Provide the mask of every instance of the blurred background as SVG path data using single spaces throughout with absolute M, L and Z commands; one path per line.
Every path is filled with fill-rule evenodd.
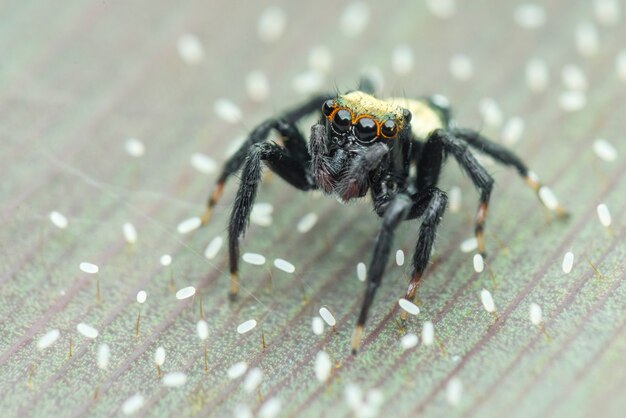
M 626 31 L 623 0 L 538 1 L 305 1 L 63 2 L 20 0 L 0 3 L 0 327 L 0 408 L 5 416 L 327 416 L 473 416 L 482 417 L 621 416 L 626 406 L 623 354 L 626 347 L 624 211 L 626 178 L 623 106 L 626 94 Z M 356 87 L 363 73 L 374 79 L 380 94 L 413 97 L 439 93 L 449 97 L 458 125 L 475 129 L 516 151 L 556 194 L 573 215 L 567 222 L 554 221 L 515 173 L 480 157 L 496 180 L 487 228 L 488 259 L 484 272 L 474 272 L 471 239 L 478 194 L 453 162 L 448 164 L 441 187 L 455 197 L 441 226 L 432 262 L 419 293 L 421 312 L 403 328 L 397 324 L 398 300 L 404 293 L 419 223 L 409 223 L 398 233 L 395 248 L 407 257 L 392 256 L 367 324 L 362 353 L 350 357 L 349 343 L 364 288 L 357 275 L 357 264 L 368 263 L 379 223 L 368 201 L 349 205 L 293 190 L 273 175 L 266 175 L 242 250 L 264 256 L 263 265 L 241 264 L 242 296 L 235 304 L 227 302 L 226 225 L 238 179 L 231 180 L 209 226 L 191 231 L 223 163 L 256 124 L 320 92 L 342 92 Z M 480 297 L 482 289 L 492 294 L 496 313 L 486 312 Z M 318 318 L 324 305 L 337 320 L 334 329 Z M 284 259 L 296 266 L 293 274 L 274 267 L 274 259 Z M 195 296 L 179 300 L 175 291 L 193 285 Z M 253 318 L 256 328 L 241 334 L 237 326 Z M 84 261 L 99 266 L 98 274 L 89 273 Z M 434 326 L 434 339 L 422 330 Z M 301 129 L 308 136 L 311 119 Z

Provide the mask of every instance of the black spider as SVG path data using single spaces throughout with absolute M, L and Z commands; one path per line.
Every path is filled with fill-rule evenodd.
M 358 90 L 342 95 L 320 95 L 279 117 L 266 120 L 253 129 L 246 141 L 226 163 L 208 202 L 202 221 L 206 224 L 216 203 L 221 197 L 226 180 L 243 166 L 241 180 L 232 211 L 229 227 L 230 297 L 234 300 L 238 293 L 239 238 L 246 229 L 261 177 L 262 162 L 291 185 L 305 191 L 320 189 L 327 194 L 334 194 L 344 201 L 364 196 L 370 190 L 375 211 L 382 221 L 367 275 L 367 287 L 352 341 L 352 351 L 356 353 L 368 313 L 388 260 L 394 233 L 401 221 L 423 218 L 412 262 L 412 272 L 405 298 L 414 302 L 419 283 L 430 258 L 436 231 L 447 204 L 447 196 L 437 185 L 442 165 L 449 155 L 453 156 L 480 191 L 480 202 L 476 218 L 475 231 L 479 252 L 485 253 L 483 232 L 493 180 L 469 149 L 473 147 L 500 163 L 514 167 L 538 196 L 542 185 L 517 156 L 502 146 L 488 140 L 474 130 L 457 128 L 452 123 L 447 98 L 439 96 L 416 100 L 402 98 L 378 99 L 372 95 L 371 83 L 364 80 Z M 312 127 L 308 143 L 295 124 L 307 114 L 321 111 L 319 122 Z M 275 130 L 283 137 L 284 147 L 266 140 L 271 130 Z M 550 205 L 559 216 L 567 214 L 560 205 Z M 415 166 L 415 175 L 411 174 L 411 166 Z

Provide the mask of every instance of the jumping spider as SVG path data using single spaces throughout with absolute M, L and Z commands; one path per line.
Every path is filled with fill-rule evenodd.
M 367 274 L 367 288 L 352 339 L 352 351 L 356 354 L 368 313 L 388 260 L 395 230 L 401 221 L 423 218 L 412 262 L 412 270 L 405 298 L 414 302 L 419 283 L 428 264 L 437 230 L 447 204 L 447 195 L 436 186 L 444 162 L 450 154 L 465 171 L 480 193 L 480 201 L 475 222 L 475 233 L 480 253 L 485 254 L 484 230 L 493 179 L 469 150 L 474 148 L 500 163 L 515 168 L 533 190 L 539 195 L 542 186 L 537 178 L 515 154 L 471 129 L 457 128 L 452 121 L 447 99 L 438 95 L 417 100 L 402 98 L 379 99 L 373 96 L 372 84 L 364 80 L 358 90 L 339 95 L 319 95 L 276 118 L 268 119 L 254 128 L 247 139 L 234 155 L 228 159 L 209 199 L 202 219 L 203 225 L 208 222 L 213 208 L 221 197 L 226 180 L 244 166 L 231 215 L 229 227 L 230 298 L 235 300 L 239 289 L 238 279 L 239 239 L 247 227 L 261 176 L 262 162 L 291 185 L 303 191 L 319 190 L 345 201 L 364 196 L 370 190 L 375 212 L 382 220 Z M 295 124 L 310 113 L 319 114 L 319 122 L 312 126 L 308 142 Z M 283 137 L 284 147 L 266 140 L 271 130 L 276 130 Z M 561 216 L 567 214 L 561 206 L 552 204 L 549 208 Z

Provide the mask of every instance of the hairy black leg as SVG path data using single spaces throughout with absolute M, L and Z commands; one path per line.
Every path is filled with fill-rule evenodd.
M 288 154 L 286 150 L 274 143 L 266 142 L 253 145 L 250 149 L 243 168 L 241 180 L 232 211 L 229 226 L 229 251 L 231 280 L 230 295 L 231 300 L 236 298 L 239 289 L 238 278 L 239 238 L 243 235 L 248 224 L 250 215 L 256 196 L 258 185 L 261 179 L 262 161 L 274 172 L 290 184 L 301 190 L 309 190 L 314 187 L 312 180 L 307 171 L 307 166 L 301 161 Z
M 405 299 L 415 302 L 417 289 L 425 269 L 430 258 L 436 230 L 446 206 L 447 197 L 443 192 L 436 188 L 444 160 L 444 144 L 439 135 L 431 135 L 422 146 L 417 158 L 417 175 L 415 180 L 417 192 L 414 198 L 416 203 L 411 209 L 408 219 L 424 216 L 413 259 L 412 271 Z M 407 314 L 404 310 L 401 314 L 401 320 L 406 322 Z
M 410 148 L 410 153 L 409 157 L 411 161 L 412 162 L 416 165 L 420 165 L 419 164 L 423 150 L 424 144 L 421 142 L 417 140 L 412 140 Z
M 473 130 L 467 129 L 453 129 L 454 135 L 465 140 L 469 144 L 473 147 L 491 157 L 502 164 L 514 167 L 523 178 L 529 187 L 531 187 L 537 195 L 542 204 L 547 207 L 546 203 L 541 197 L 540 191 L 543 186 L 534 173 L 530 171 L 517 155 L 503 146 L 493 142 Z M 555 206 L 547 208 L 552 210 L 560 217 L 567 216 L 567 212 L 558 202 Z
M 341 198 L 346 201 L 355 197 L 361 197 L 365 195 L 369 187 L 370 172 L 379 166 L 384 156 L 389 152 L 389 148 L 384 143 L 376 143 L 370 147 L 362 154 L 354 158 L 342 175 L 340 180 L 337 185 L 336 191 Z
M 285 140 L 285 147 L 292 152 L 294 156 L 302 158 L 303 154 L 299 150 L 306 150 L 306 142 L 295 126 L 295 123 L 303 117 L 315 111 L 319 111 L 323 102 L 333 96 L 327 95 L 319 95 L 309 100 L 300 106 L 286 112 L 281 116 L 263 121 L 252 130 L 247 139 L 235 153 L 227 160 L 217 181 L 207 201 L 206 208 L 201 218 L 203 225 L 207 224 L 210 219 L 211 214 L 214 207 L 222 196 L 225 184 L 229 177 L 240 169 L 246 159 L 250 149 L 255 144 L 264 142 L 272 129 L 278 130 Z M 294 131 L 299 133 L 294 135 Z
M 202 225 L 206 225 L 209 221 L 214 207 L 222 196 L 225 184 L 229 177 L 240 169 L 252 145 L 260 142 L 265 141 L 270 131 L 278 122 L 274 119 L 268 119 L 255 127 L 250 134 L 248 138 L 242 145 L 225 163 L 212 192 L 209 196 L 204 213 L 201 218 Z
M 480 201 L 475 222 L 475 235 L 477 240 L 479 252 L 486 257 L 484 237 L 484 227 L 486 220 L 490 197 L 493 186 L 493 179 L 487 172 L 483 166 L 479 163 L 471 152 L 466 141 L 458 138 L 448 131 L 438 129 L 431 134 L 429 141 L 437 142 L 441 142 L 446 152 L 453 155 L 459 164 L 468 175 L 474 184 L 480 191 Z
M 282 138 L 282 140 L 284 147 L 291 156 L 304 164 L 310 162 L 310 156 L 306 139 L 304 137 L 294 122 L 290 122 L 285 119 L 281 119 L 277 121 L 275 128 Z
M 408 216 L 409 219 L 419 217 L 423 218 L 416 245 L 412 263 L 412 271 L 405 298 L 410 301 L 415 302 L 416 298 L 416 293 L 421 279 L 430 259 L 435 239 L 438 226 L 442 218 L 447 205 L 447 198 L 446 194 L 435 186 L 431 186 L 417 192 L 419 193 L 413 198 L 415 202 Z M 407 312 L 402 311 L 401 318 L 404 322 L 407 318 Z
M 421 149 L 419 156 L 417 167 L 416 187 L 418 191 L 424 190 L 429 187 L 437 185 L 443 163 L 444 155 L 444 150 L 443 143 L 438 136 L 434 135 L 429 137 Z
M 384 270 L 389 257 L 390 250 L 395 230 L 400 222 L 404 220 L 412 204 L 410 196 L 403 194 L 399 194 L 388 205 L 385 212 L 377 239 L 372 257 L 367 274 L 367 286 L 361 310 L 352 339 L 352 351 L 355 355 L 360 343 L 361 337 L 368 313 L 377 289 L 379 287 Z

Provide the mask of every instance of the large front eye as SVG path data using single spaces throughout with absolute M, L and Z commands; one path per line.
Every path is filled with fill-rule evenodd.
M 397 126 L 393 120 L 388 120 L 382 125 L 381 130 L 382 135 L 386 138 L 390 138 L 396 135 L 397 131 Z
M 358 120 L 355 126 L 356 133 L 358 138 L 361 142 L 370 142 L 375 139 L 378 133 L 378 128 L 376 122 L 372 119 L 367 117 L 363 117 Z
M 347 132 L 351 125 L 352 117 L 351 112 L 345 109 L 339 109 L 335 114 L 333 118 L 333 125 L 334 129 L 338 132 L 343 133 Z

